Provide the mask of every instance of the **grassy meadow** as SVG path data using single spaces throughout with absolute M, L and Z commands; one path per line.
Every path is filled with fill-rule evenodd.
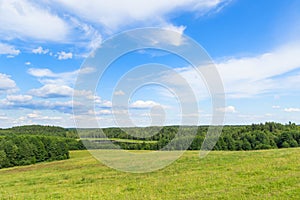
M 0 199 L 115 199 L 185 199 L 189 200 L 208 199 L 300 199 L 300 148 L 291 148 L 289 149 L 229 152 L 215 151 L 211 153 L 203 159 L 198 158 L 199 151 L 188 151 L 178 160 L 164 169 L 150 173 L 140 174 L 136 174 L 120 172 L 107 167 L 96 160 L 90 155 L 88 151 L 73 151 L 70 153 L 71 159 L 59 161 L 41 163 L 33 165 L 1 169 L 0 172 Z

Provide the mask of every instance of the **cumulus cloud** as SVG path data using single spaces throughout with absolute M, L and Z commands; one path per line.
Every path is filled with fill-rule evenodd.
M 32 96 L 28 95 L 9 95 L 5 98 L 9 101 L 12 102 L 28 102 L 28 101 L 32 100 Z
M 12 92 L 18 90 L 17 86 L 14 80 L 12 80 L 10 76 L 5 74 L 0 73 L 0 93 L 3 92 Z
M 33 53 L 36 54 L 47 54 L 49 51 L 49 49 L 42 49 L 44 48 L 40 46 L 37 48 L 32 50 Z
M 20 50 L 17 49 L 13 46 L 8 44 L 2 43 L 0 43 L 0 55 L 3 54 L 1 55 L 6 55 L 15 56 L 20 54 Z
M 42 87 L 37 89 L 31 89 L 29 92 L 31 95 L 44 98 L 54 98 L 67 97 L 71 97 L 73 94 L 73 88 L 70 87 L 66 85 L 59 85 L 51 84 L 47 84 Z
M 31 75 L 37 77 L 56 77 L 57 75 L 50 70 L 48 69 L 33 68 L 29 68 L 27 72 Z
M 73 55 L 71 52 L 65 53 L 67 52 L 62 51 L 57 53 L 59 61 L 60 60 L 72 59 Z
M 199 15 L 213 11 L 218 11 L 232 0 L 190 0 L 184 1 L 178 0 L 166 1 L 168 0 L 156 1 L 146 4 L 138 0 L 128 1 L 121 1 L 114 0 L 109 2 L 101 0 L 75 1 L 58 0 L 52 1 L 8 0 L 6 1 L 0 1 L 0 38 L 9 42 L 13 39 L 22 39 L 22 41 L 35 41 L 39 44 L 41 41 L 65 43 L 69 44 L 72 43 L 76 45 L 80 52 L 59 52 L 57 55 L 60 60 L 72 58 L 74 55 L 79 56 L 86 57 L 97 48 L 101 45 L 103 36 L 98 32 L 103 30 L 104 35 L 110 35 L 125 28 L 127 26 L 135 27 L 156 26 L 174 30 L 180 33 L 184 32 L 185 26 L 175 26 L 169 23 L 170 19 L 171 13 L 187 11 L 195 12 Z M 181 37 L 175 38 L 168 38 L 173 44 L 178 45 L 182 44 Z M 32 53 L 43 54 L 50 53 L 46 50 L 39 47 Z M 11 49 L 12 54 L 10 56 L 19 54 L 18 49 Z

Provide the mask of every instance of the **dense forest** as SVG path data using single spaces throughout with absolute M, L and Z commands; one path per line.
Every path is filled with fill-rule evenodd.
M 47 161 L 67 159 L 69 158 L 69 154 L 67 145 L 64 141 L 60 139 L 55 137 L 35 136 L 18 136 L 6 136 L 0 139 L 0 168 L 7 167 L 22 165 L 33 164 L 38 162 Z
M 163 150 L 180 150 L 185 149 L 187 142 L 190 150 L 200 150 L 208 130 L 209 126 L 185 126 L 183 127 L 175 126 L 135 128 L 114 128 L 92 129 L 68 129 L 52 126 L 29 125 L 5 129 L 0 129 L 0 168 L 21 165 L 33 164 L 38 162 L 65 159 L 69 158 L 69 150 L 94 149 L 110 149 L 118 147 L 123 149 L 132 150 L 157 150 L 161 149 L 171 142 L 174 144 L 170 147 Z M 291 122 L 285 125 L 273 122 L 269 122 L 262 124 L 258 124 L 234 126 L 224 126 L 221 134 L 213 150 L 223 150 L 230 151 L 249 150 L 270 149 L 296 147 L 300 147 L 300 127 Z
M 7 129 L 0 129 L 0 168 L 32 164 L 45 161 L 49 161 L 67 159 L 69 158 L 69 150 L 76 150 L 85 148 L 80 140 L 77 139 L 78 137 L 75 130 L 70 130 L 59 127 L 51 126 L 47 126 L 32 125 L 26 126 L 15 127 Z

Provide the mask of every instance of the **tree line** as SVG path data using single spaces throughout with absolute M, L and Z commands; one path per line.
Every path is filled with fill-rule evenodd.
M 31 125 L 26 126 L 22 126 L 14 127 L 6 129 L 0 129 L 0 168 L 32 164 L 45 161 L 49 161 L 67 159 L 69 158 L 69 150 L 78 150 L 85 149 L 84 144 L 79 140 L 75 129 L 66 129 L 61 127 L 51 126 Z
M 32 164 L 45 161 L 49 161 L 67 159 L 69 158 L 69 154 L 68 147 L 64 140 L 57 137 L 35 136 L 26 136 L 24 135 L 20 136 L 14 135 L 10 135 L 12 136 L 7 136 L 0 138 L 0 168 Z
M 144 140 L 145 142 L 141 143 L 125 142 L 121 142 L 113 141 L 113 144 L 120 146 L 122 149 L 135 150 L 158 150 L 164 147 L 167 150 L 178 150 L 185 149 L 189 145 L 188 150 L 200 150 L 206 136 L 209 126 L 201 126 L 197 127 L 187 126 L 183 127 L 175 126 L 166 126 L 164 127 L 130 128 L 116 128 L 94 129 L 87 129 L 79 131 L 79 133 L 83 142 L 87 148 L 98 149 L 115 148 L 115 146 L 105 141 L 102 142 L 90 140 L 86 140 L 85 138 L 96 138 L 106 137 L 110 138 L 133 139 Z M 272 122 L 267 122 L 265 123 L 248 125 L 232 126 L 224 126 L 221 135 L 218 139 L 213 149 L 214 150 L 227 150 L 231 151 L 246 150 L 274 149 L 279 148 L 300 147 L 300 127 L 293 123 L 283 124 Z M 172 141 L 172 145 L 169 148 L 165 146 Z M 153 144 L 146 141 L 156 141 Z M 158 132 L 153 135 L 153 132 L 158 130 Z M 178 134 L 179 130 L 184 134 Z M 196 131 L 195 135 L 193 132 Z M 148 135 L 149 137 L 144 137 Z
M 0 168 L 21 165 L 33 164 L 39 162 L 65 159 L 69 158 L 69 150 L 94 149 L 107 149 L 120 148 L 130 150 L 159 150 L 163 148 L 166 150 L 182 150 L 188 148 L 188 150 L 200 150 L 206 136 L 209 126 L 185 126 L 181 127 L 177 126 L 151 127 L 139 128 L 140 127 L 128 128 L 81 129 L 77 133 L 77 129 L 66 129 L 61 127 L 47 126 L 31 125 L 29 126 L 23 126 L 6 129 L 0 129 Z M 272 122 L 268 122 L 263 124 L 258 124 L 234 126 L 224 126 L 221 135 L 214 146 L 213 150 L 224 150 L 231 151 L 248 150 L 271 149 L 281 148 L 300 147 L 300 127 L 293 123 L 283 124 Z M 110 142 L 105 139 L 101 140 L 103 137 L 126 139 L 131 141 L 119 141 L 115 140 Z M 134 140 L 140 140 L 135 143 Z M 168 146 L 169 142 L 173 144 Z

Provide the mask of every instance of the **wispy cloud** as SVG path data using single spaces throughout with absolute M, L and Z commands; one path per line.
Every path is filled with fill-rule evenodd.
M 69 72 L 59 73 L 55 73 L 49 69 L 45 68 L 31 68 L 26 72 L 31 75 L 37 78 L 38 78 L 39 82 L 43 84 L 44 85 L 48 84 L 63 85 L 73 85 L 77 76 L 79 72 L 79 70 L 77 70 Z
M 56 15 L 50 12 L 49 9 L 43 8 L 30 1 L 24 0 L 7 0 L 0 2 L 0 22 L 1 26 L 0 31 L 0 35 L 2 39 L 10 39 L 19 38 L 17 39 L 34 38 L 39 40 L 54 41 L 62 41 L 66 40 L 69 32 L 69 26 L 66 22 Z
M 283 91 L 286 93 L 294 93 L 295 91 L 299 91 L 300 77 L 300 73 L 295 71 L 300 70 L 300 45 L 299 43 L 297 44 L 288 44 L 266 53 L 252 57 L 233 58 L 217 62 L 215 65 L 223 82 L 225 91 L 227 98 L 252 98 L 261 95 L 273 93 L 278 93 L 278 91 Z M 209 93 L 206 92 L 207 90 L 202 77 L 198 75 L 193 67 L 182 68 L 177 69 L 178 74 L 168 75 L 164 74 L 160 78 L 177 87 L 188 84 L 195 92 L 199 96 L 208 97 Z M 203 70 L 207 66 L 200 66 L 199 71 Z M 180 81 L 183 77 L 186 81 Z M 289 73 L 293 71 L 294 73 Z
M 30 42 L 30 45 L 39 45 L 44 42 L 71 44 L 76 45 L 78 52 L 61 52 L 57 55 L 59 59 L 68 59 L 76 56 L 81 57 L 87 57 L 87 55 L 100 46 L 103 39 L 103 35 L 107 36 L 125 29 L 129 24 L 131 28 L 136 27 L 155 26 L 174 30 L 182 34 L 186 26 L 176 26 L 170 23 L 170 17 L 173 12 L 183 12 L 187 11 L 200 13 L 202 14 L 219 10 L 232 0 L 190 0 L 186 1 L 176 0 L 169 1 L 165 0 L 146 3 L 137 0 L 131 1 L 121 1 L 114 0 L 109 2 L 101 0 L 100 1 L 92 0 L 83 2 L 76 0 L 72 1 L 58 0 L 52 1 L 8 0 L 0 2 L 0 33 L 1 39 L 8 42 L 21 39 L 25 43 L 17 47 L 19 49 L 26 48 L 26 42 Z M 41 54 L 50 53 L 46 50 L 39 46 L 33 53 Z M 181 37 L 169 38 L 173 43 L 177 45 L 181 44 Z M 19 50 L 11 48 L 10 56 L 17 55 Z
M 221 63 L 217 63 L 217 67 L 222 78 L 224 82 L 225 90 L 229 97 L 236 98 L 245 97 L 249 97 L 265 93 L 271 92 L 275 90 L 281 89 L 282 83 L 285 83 L 285 90 L 289 90 L 290 88 L 294 87 L 290 79 L 295 75 L 290 75 L 282 76 L 286 73 L 300 68 L 300 57 L 297 55 L 300 55 L 300 44 L 288 44 L 278 48 L 273 51 L 266 53 L 254 57 L 250 57 L 235 59 L 230 59 Z
M 51 110 L 60 112 L 65 113 L 72 113 L 72 107 L 73 103 L 70 99 L 70 101 L 58 101 L 40 100 L 20 101 L 12 101 L 7 98 L 5 99 L 0 100 L 0 109 L 9 109 L 11 110 L 26 109 L 39 111 L 37 110 Z
M 86 20 L 95 23 L 99 24 L 105 27 L 109 30 L 115 30 L 130 24 L 136 23 L 147 22 L 146 25 L 152 25 L 167 21 L 166 15 L 176 11 L 196 11 L 199 13 L 206 13 L 214 9 L 224 6 L 224 2 L 228 2 L 228 0 L 188 0 L 184 1 L 178 0 L 174 0 L 170 1 L 166 0 L 157 0 L 150 2 L 146 4 L 142 1 L 137 0 L 129 1 L 125 1 L 111 0 L 113 1 L 96 0 L 84 1 L 84 2 L 77 0 L 70 1 L 66 0 L 55 0 L 52 4 L 58 4 L 65 8 L 69 12 L 76 16 L 80 16 Z

